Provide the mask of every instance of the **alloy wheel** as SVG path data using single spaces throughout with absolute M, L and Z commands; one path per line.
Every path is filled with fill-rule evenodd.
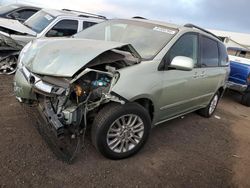
M 210 104 L 209 111 L 210 116 L 215 110 L 219 99 L 219 96 L 216 94 Z
M 127 152 L 131 150 L 139 144 L 143 136 L 144 132 L 144 124 L 142 120 L 139 116 L 132 114 L 128 114 L 130 115 L 125 115 L 120 117 L 113 122 L 109 129 L 107 133 L 107 143 L 109 148 L 113 151 L 117 153 L 122 153 Z
M 0 74 L 5 74 L 9 75 L 15 73 L 15 72 L 17 68 L 17 57 L 15 56 L 10 56 L 6 58 L 0 62 Z

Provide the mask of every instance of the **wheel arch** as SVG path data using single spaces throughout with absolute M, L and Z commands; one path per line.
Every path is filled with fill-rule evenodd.
M 144 97 L 140 98 L 138 98 L 133 100 L 133 102 L 137 103 L 143 107 L 147 110 L 150 116 L 151 120 L 152 121 L 154 117 L 155 108 L 154 105 L 153 101 L 151 99 Z
M 220 99 L 222 97 L 225 91 L 225 88 L 221 86 L 217 91 L 218 91 L 220 95 Z

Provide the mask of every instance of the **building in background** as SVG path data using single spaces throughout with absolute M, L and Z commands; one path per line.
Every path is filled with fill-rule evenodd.
M 210 31 L 216 35 L 222 38 L 227 47 L 231 47 L 240 48 L 248 50 L 250 50 L 250 34 L 245 33 L 241 33 L 225 31 L 213 30 L 208 30 Z

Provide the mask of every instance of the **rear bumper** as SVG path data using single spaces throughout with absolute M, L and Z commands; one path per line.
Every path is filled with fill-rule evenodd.
M 237 91 L 241 92 L 245 92 L 248 88 L 248 85 L 244 85 L 235 83 L 230 81 L 228 81 L 227 84 L 227 88 Z

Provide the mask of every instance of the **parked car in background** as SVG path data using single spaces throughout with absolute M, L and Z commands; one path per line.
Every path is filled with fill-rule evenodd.
M 4 19 L 0 19 L 0 74 L 11 74 L 16 71 L 17 63 L 17 59 L 21 49 L 28 43 L 34 39 L 43 38 L 69 37 L 86 28 L 106 20 L 105 16 L 96 15 L 88 13 L 83 12 L 79 12 L 68 10 L 62 10 L 42 9 L 26 21 L 23 24 L 16 20 Z
M 26 21 L 29 18 L 34 14 L 40 10 L 42 8 L 27 5 L 21 4 L 10 4 L 12 5 L 8 5 L 0 7 L 0 16 L 1 18 L 14 19 L 19 21 L 22 22 Z
M 28 104 L 38 109 L 42 117 L 47 121 L 40 126 L 51 127 L 57 138 L 69 138 L 69 141 L 80 138 L 87 126 L 91 125 L 92 143 L 105 156 L 112 159 L 121 159 L 131 156 L 140 150 L 148 138 L 151 128 L 166 121 L 197 110 L 203 117 L 211 117 L 216 109 L 218 102 L 226 87 L 226 80 L 229 74 L 228 57 L 224 44 L 214 35 L 209 32 L 191 24 L 181 26 L 143 19 L 114 19 L 96 25 L 77 34 L 72 38 L 52 40 L 43 39 L 34 41 L 22 51 L 19 60 L 18 69 L 15 75 L 14 84 L 15 95 L 20 102 Z
M 231 70 L 228 83 L 228 88 L 237 91 L 241 93 L 242 95 L 241 103 L 246 106 L 250 107 L 250 50 L 243 49 L 239 48 L 228 48 L 229 57 L 230 61 L 230 66 Z

